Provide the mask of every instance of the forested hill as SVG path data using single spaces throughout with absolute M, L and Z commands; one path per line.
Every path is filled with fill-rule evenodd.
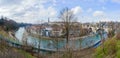
M 5 17 L 1 17 L 0 20 L 0 27 L 6 31 L 16 31 L 20 28 L 19 27 L 31 26 L 33 24 L 25 23 L 18 23 L 11 19 Z
M 17 31 L 19 28 L 19 24 L 16 22 L 12 20 L 9 20 L 9 19 L 5 17 L 3 18 L 4 17 L 0 18 L 0 26 L 3 30 L 8 31 Z

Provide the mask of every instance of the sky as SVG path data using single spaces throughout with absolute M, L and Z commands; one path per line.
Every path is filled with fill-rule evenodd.
M 82 22 L 91 22 L 108 21 L 120 21 L 120 0 L 0 0 L 0 16 L 4 16 L 9 18 L 18 22 L 31 23 L 35 23 L 46 22 L 48 21 L 48 17 L 52 22 L 55 21 L 60 21 L 60 19 L 58 17 L 60 12 L 63 8 L 67 7 L 73 11 L 75 16 L 77 17 L 77 21 Z

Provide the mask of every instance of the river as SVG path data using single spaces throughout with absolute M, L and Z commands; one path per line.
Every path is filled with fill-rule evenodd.
M 56 43 L 54 40 L 40 39 L 30 36 L 25 37 L 27 38 L 27 41 L 29 45 L 33 45 L 34 47 L 38 48 L 38 44 L 40 40 L 40 49 L 51 50 L 56 51 L 58 49 L 63 50 L 64 49 L 66 44 L 66 40 L 62 40 Z M 77 39 L 79 40 L 69 40 L 69 47 L 74 49 L 74 50 L 87 48 L 93 46 L 101 40 L 101 39 L 100 35 L 96 34 L 95 35 L 87 37 L 82 40 Z M 25 35 L 24 32 L 25 32 L 25 28 L 23 27 L 19 28 L 19 29 L 15 34 L 16 37 L 19 41 L 20 42 L 22 43 L 23 36 Z M 107 38 L 107 33 L 104 33 L 103 36 L 105 38 Z

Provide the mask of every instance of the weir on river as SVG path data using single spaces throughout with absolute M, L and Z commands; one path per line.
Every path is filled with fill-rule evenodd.
M 57 50 L 61 51 L 65 51 L 64 50 L 66 44 L 66 40 L 60 40 L 59 42 L 55 43 L 54 40 L 50 39 L 52 40 L 43 39 L 39 39 L 31 36 L 26 36 L 26 38 L 29 46 L 30 45 L 32 44 L 35 48 L 38 48 L 38 46 L 37 46 L 39 42 L 37 41 L 40 41 L 40 48 L 41 50 L 52 51 L 59 51 Z M 101 38 L 99 34 L 94 34 L 93 36 L 89 36 L 81 40 L 77 39 L 79 40 L 69 40 L 69 44 L 68 42 L 70 48 L 73 48 L 73 50 L 82 49 L 94 46 L 95 47 L 99 45 L 100 43 Z M 19 28 L 19 29 L 16 33 L 15 35 L 17 39 L 18 39 L 20 43 L 24 43 L 22 42 L 23 38 L 24 34 L 25 36 L 24 32 L 26 31 L 24 27 L 23 27 Z M 102 34 L 104 38 L 107 38 L 107 33 L 104 33 Z

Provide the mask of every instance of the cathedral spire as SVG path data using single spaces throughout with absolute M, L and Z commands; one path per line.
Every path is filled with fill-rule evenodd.
M 50 19 L 48 17 L 48 23 L 50 23 Z

